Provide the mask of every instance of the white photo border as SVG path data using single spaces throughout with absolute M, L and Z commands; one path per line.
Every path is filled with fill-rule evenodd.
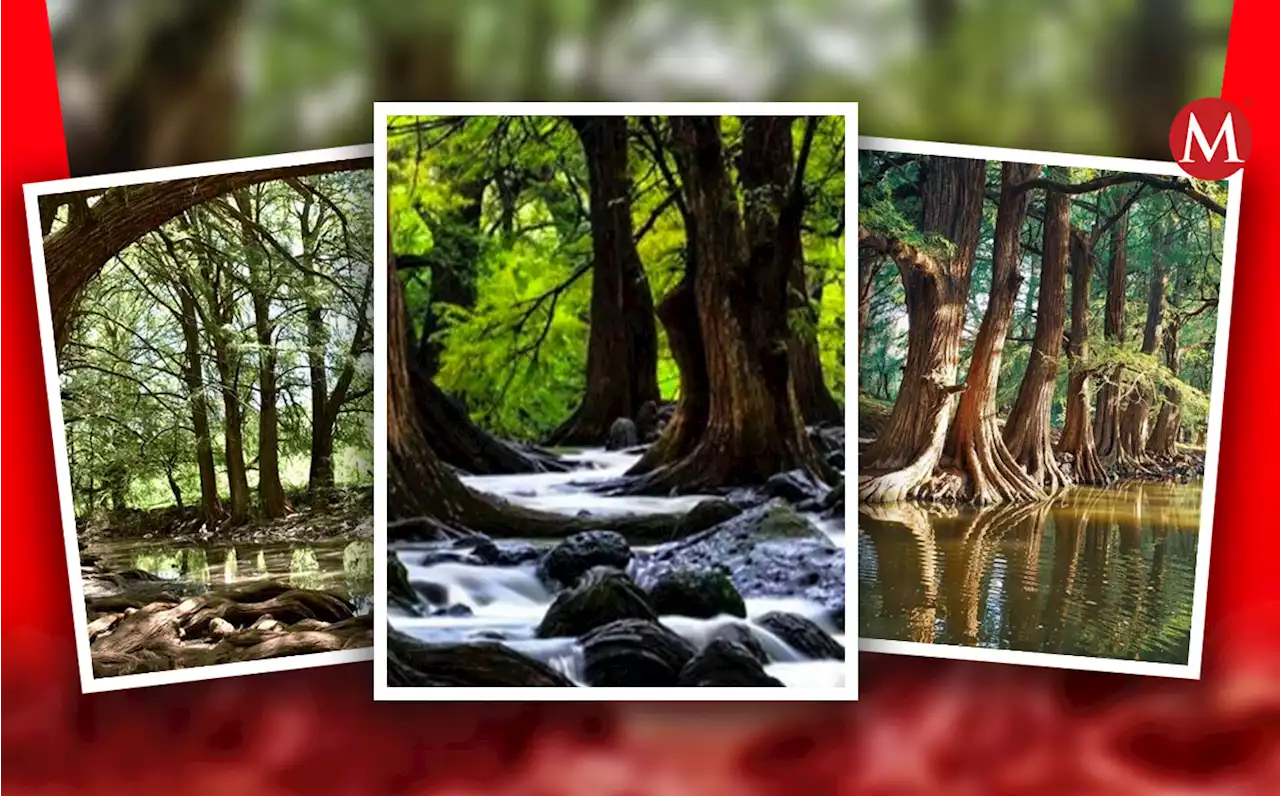
M 1219 462 L 1229 326 L 1234 282 L 1243 170 L 1228 178 L 1228 200 L 1223 228 L 1223 250 L 1211 388 L 1204 478 L 1197 545 L 1190 645 L 1187 664 L 1179 664 L 966 646 L 860 638 L 859 651 L 913 656 L 1186 679 L 1200 679 L 1201 672 L 1210 551 Z M 858 150 L 1029 163 L 1184 178 L 1188 176 L 1174 161 L 1156 161 L 870 137 L 859 137 Z M 853 526 L 857 534 L 858 514 L 855 500 Z
M 211 162 L 32 183 L 23 186 L 44 369 L 70 591 L 81 693 L 91 693 L 368 661 L 372 659 L 373 648 L 307 654 L 148 673 L 97 678 L 93 674 L 80 563 L 72 485 L 60 393 L 60 381 L 38 201 L 42 196 L 309 164 L 372 157 L 370 144 Z M 375 430 L 373 442 L 375 452 L 385 444 L 385 435 Z
M 374 111 L 374 168 L 375 315 L 378 331 L 375 341 L 375 425 L 380 443 L 375 450 L 375 617 L 374 696 L 377 701 L 636 701 L 659 702 L 700 701 L 853 701 L 858 695 L 858 656 L 852 644 L 847 646 L 844 687 L 784 688 L 752 687 L 706 688 L 684 687 L 656 688 L 630 687 L 390 687 L 387 681 L 387 635 L 386 574 L 388 552 L 386 502 L 387 455 L 385 443 L 386 423 L 386 328 L 388 289 L 385 269 L 388 223 L 387 120 L 390 115 L 492 116 L 504 115 L 636 115 L 843 116 L 846 121 L 846 141 L 856 140 L 858 103 L 687 103 L 669 102 L 549 103 L 498 102 L 485 103 L 377 102 Z M 857 622 L 856 549 L 845 543 L 846 625 Z M 846 147 L 846 219 L 857 219 L 857 154 Z M 857 384 L 857 358 L 846 334 L 845 359 L 846 384 Z M 846 312 L 857 300 L 847 275 L 852 250 L 856 257 L 856 246 L 846 249 Z M 846 428 L 856 426 L 856 397 L 845 401 Z M 856 448 L 846 434 L 846 461 L 856 460 Z M 846 529 L 856 514 L 856 506 L 846 509 Z

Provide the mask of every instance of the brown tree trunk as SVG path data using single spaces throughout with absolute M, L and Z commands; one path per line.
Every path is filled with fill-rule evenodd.
M 1154 389 L 1147 379 L 1139 379 L 1130 391 L 1128 404 L 1122 413 L 1120 433 L 1120 457 L 1123 462 L 1138 463 L 1147 458 L 1146 450 L 1150 430 L 1149 425 L 1150 406 L 1154 396 Z M 1164 307 L 1164 294 L 1167 276 L 1162 259 L 1162 247 L 1157 243 L 1148 284 L 1147 312 L 1141 353 L 1150 355 L 1155 353 L 1159 339 Z
M 1050 191 L 1046 203 L 1042 262 L 1033 345 L 1016 401 L 1003 430 L 1004 441 L 1010 453 L 1037 485 L 1050 494 L 1070 483 L 1055 459 L 1051 439 L 1050 414 L 1061 352 L 1065 318 L 1066 275 L 1068 270 L 1070 197 L 1062 192 Z
M 230 275 L 220 266 L 211 263 L 203 254 L 201 268 L 208 305 L 204 326 L 211 342 L 216 369 L 219 375 L 219 388 L 224 402 L 224 430 L 225 456 L 230 492 L 231 513 L 227 523 L 233 527 L 242 524 L 248 519 L 249 491 L 243 448 L 243 416 L 239 393 L 239 373 L 241 364 L 239 354 L 232 351 L 229 328 L 233 323 L 233 294 Z
M 196 440 L 196 454 L 201 491 L 201 507 L 206 529 L 211 532 L 215 529 L 223 511 L 214 461 L 204 381 L 201 343 L 198 314 L 194 292 L 186 279 L 179 274 L 176 285 L 180 302 L 181 316 L 180 320 L 185 345 L 184 356 L 184 380 L 190 400 L 193 432 Z
M 619 418 L 634 419 L 643 404 L 661 399 L 657 384 L 657 337 L 651 291 L 633 239 L 628 164 L 628 130 L 626 117 L 571 117 L 571 121 L 583 147 L 588 168 L 593 255 L 592 274 L 591 330 L 588 344 L 586 390 L 583 401 L 567 421 L 549 435 L 548 443 L 564 445 L 594 445 L 605 441 L 612 423 Z
M 844 410 L 832 394 L 825 381 L 818 344 L 817 329 L 819 314 L 809 297 L 803 263 L 798 261 L 793 268 L 790 287 L 791 294 L 803 303 L 793 311 L 804 314 L 804 320 L 799 330 L 795 331 L 788 345 L 790 365 L 797 403 L 806 424 L 844 425 Z
M 110 259 L 130 245 L 184 211 L 239 188 L 288 177 L 372 168 L 371 158 L 358 158 L 228 174 L 119 187 L 108 189 L 86 213 L 79 214 L 65 226 L 44 238 L 44 249 L 56 345 L 60 351 L 66 340 L 69 319 L 76 300 L 85 283 L 92 279 Z
M 1070 260 L 1072 287 L 1071 322 L 1067 351 L 1069 370 L 1066 416 L 1058 447 L 1059 453 L 1072 455 L 1074 463 L 1074 480 L 1078 483 L 1100 485 L 1109 480 L 1096 452 L 1090 413 L 1089 379 L 1090 375 L 1086 361 L 1088 357 L 1088 323 L 1090 284 L 1094 265 L 1093 241 L 1080 230 L 1072 228 L 1070 232 Z
M 810 443 L 795 397 L 787 350 L 789 338 L 787 284 L 796 257 L 788 225 L 799 225 L 801 205 L 794 193 L 769 201 L 747 202 L 745 225 L 729 175 L 718 117 L 678 117 L 671 119 L 688 210 L 695 220 L 697 266 L 692 291 L 708 378 L 706 396 L 686 396 L 687 401 L 707 407 L 705 427 L 696 429 L 691 412 L 668 426 L 658 446 L 664 458 L 646 457 L 632 472 L 657 467 L 632 484 L 632 491 L 658 493 L 698 490 L 736 484 L 756 484 L 781 471 L 802 469 L 825 481 L 834 476 Z M 743 185 L 774 183 L 779 170 L 790 167 L 790 120 L 754 117 L 743 119 Z M 674 458 L 692 442 L 687 454 Z
M 263 245 L 246 219 L 240 226 L 248 268 L 250 298 L 254 312 L 254 327 L 259 369 L 258 490 L 261 514 L 266 518 L 280 518 L 289 511 L 279 473 L 278 397 L 274 335 L 275 329 L 270 317 L 271 300 L 275 290 L 272 274 Z M 246 189 L 239 189 L 232 195 L 241 214 L 247 219 L 254 216 L 253 202 Z
M 1169 385 L 1164 388 L 1164 400 L 1152 431 L 1147 450 L 1151 455 L 1166 458 L 1176 455 L 1178 438 L 1180 429 L 1180 394 L 1176 387 Z M 1164 327 L 1162 337 L 1162 347 L 1166 366 L 1175 377 L 1179 375 L 1180 361 L 1179 341 L 1181 325 L 1172 319 Z
M 1123 345 L 1125 337 L 1125 312 L 1128 225 L 1128 209 L 1117 220 L 1112 232 L 1104 326 L 1104 338 L 1117 346 Z M 1116 366 L 1099 390 L 1096 415 L 1094 423 L 1094 433 L 1097 452 L 1101 460 L 1109 462 L 1115 460 L 1120 451 L 1119 437 L 1120 431 L 1120 381 L 1123 368 Z
M 957 496 L 978 504 L 986 504 L 1043 498 L 1045 494 L 1012 457 L 1005 445 L 997 422 L 996 393 L 1004 344 L 1012 321 L 1015 302 L 1021 282 L 1021 232 L 1029 201 L 1029 192 L 1014 190 L 1017 185 L 1039 175 L 1040 166 L 1007 162 L 1002 165 L 1001 190 L 994 237 L 991 287 L 984 316 L 974 343 L 965 390 L 961 395 L 948 450 L 950 459 L 966 478 Z
M 966 388 L 956 383 L 965 310 L 975 249 L 978 241 L 985 184 L 986 161 L 931 156 L 925 160 L 921 190 L 923 214 L 920 233 L 940 236 L 952 245 L 946 250 L 928 251 L 859 231 L 860 245 L 875 247 L 889 255 L 897 264 L 904 283 L 909 326 L 907 360 L 898 397 L 882 433 L 862 454 L 859 495 L 864 502 L 892 502 L 912 497 L 928 482 L 941 458 L 948 431 L 954 395 Z
M 306 268 L 302 275 L 303 294 L 306 305 L 307 355 L 311 405 L 311 438 L 308 483 L 308 495 L 313 503 L 323 502 L 334 484 L 333 449 L 333 426 L 330 421 L 326 352 L 329 336 L 324 320 L 323 303 L 316 292 L 315 265 L 315 249 L 323 216 L 323 210 L 318 210 L 313 218 L 314 200 L 310 192 L 302 194 L 303 203 L 299 213 L 299 227 L 302 249 L 299 260 Z

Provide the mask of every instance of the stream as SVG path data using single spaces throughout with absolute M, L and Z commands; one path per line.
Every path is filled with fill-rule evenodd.
M 968 506 L 943 510 L 914 504 L 860 508 L 858 545 L 860 626 L 862 637 L 1182 664 L 1188 659 L 1202 486 L 1128 482 L 1103 488 L 1074 487 L 1047 503 L 977 509 Z
M 397 629 L 426 642 L 447 643 L 496 639 L 525 654 L 544 662 L 576 682 L 583 683 L 583 655 L 575 638 L 536 639 L 536 630 L 555 595 L 537 576 L 535 562 L 513 567 L 485 566 L 456 562 L 421 565 L 422 552 L 441 550 L 440 543 L 392 545 L 406 567 L 410 582 L 431 582 L 448 588 L 448 604 L 466 606 L 467 616 L 408 617 L 391 612 L 390 620 Z M 563 473 L 463 477 L 469 486 L 532 508 L 571 515 L 586 511 L 596 516 L 664 512 L 686 512 L 708 496 L 650 497 L 608 497 L 590 491 L 583 486 L 620 477 L 639 459 L 638 455 L 592 448 L 565 454 L 564 458 L 591 467 Z M 750 631 L 772 661 L 765 670 L 788 686 L 843 687 L 845 667 L 844 661 L 809 660 L 769 631 L 750 620 L 774 610 L 800 614 L 815 621 L 843 645 L 844 632 L 831 625 L 827 608 L 799 598 L 776 597 L 772 598 L 744 598 L 748 619 L 726 616 L 706 620 L 671 615 L 661 618 L 662 623 L 701 650 L 723 624 L 738 624 Z M 839 547 L 845 544 L 843 521 L 805 515 Z M 652 554 L 656 547 L 633 546 L 636 560 Z M 550 549 L 556 540 L 524 540 Z

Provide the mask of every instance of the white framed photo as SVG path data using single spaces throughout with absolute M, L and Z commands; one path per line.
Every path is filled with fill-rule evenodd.
M 844 432 L 856 417 L 843 385 L 857 374 L 843 319 L 849 298 L 843 233 L 856 213 L 856 104 L 562 103 L 377 103 L 374 116 L 377 293 L 376 424 L 388 441 L 377 449 L 376 559 L 375 698 L 382 700 L 851 700 L 857 697 L 857 660 L 844 618 L 858 616 L 844 531 L 843 475 L 853 450 Z
M 861 651 L 1185 678 L 1199 678 L 1242 174 L 1215 183 L 1191 179 L 1174 163 L 863 137 L 860 144 L 858 529 Z
M 93 692 L 370 660 L 372 656 L 373 435 L 372 148 L 363 145 L 30 184 L 24 187 L 82 691 Z

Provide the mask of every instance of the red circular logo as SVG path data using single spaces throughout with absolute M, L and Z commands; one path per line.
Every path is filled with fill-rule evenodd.
M 1252 144 L 1251 128 L 1242 110 L 1229 101 L 1218 98 L 1203 98 L 1191 102 L 1181 110 L 1174 120 L 1169 137 L 1170 149 L 1175 162 L 1191 177 L 1206 180 L 1222 180 L 1232 175 L 1242 168 L 1250 153 Z

